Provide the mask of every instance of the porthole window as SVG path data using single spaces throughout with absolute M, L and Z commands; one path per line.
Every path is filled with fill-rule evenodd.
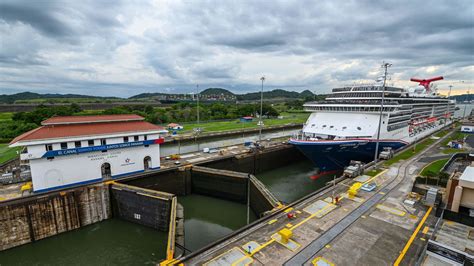
M 334 128 L 334 126 L 330 126 L 330 128 Z
M 321 126 L 324 128 L 327 126 L 325 125 Z
M 343 130 L 348 128 L 345 126 L 341 128 L 343 129 Z
M 361 127 L 357 127 L 358 130 L 361 130 Z

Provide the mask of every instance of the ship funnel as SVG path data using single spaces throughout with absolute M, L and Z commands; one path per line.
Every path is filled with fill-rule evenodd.
M 417 82 L 419 82 L 419 85 L 423 86 L 426 90 L 426 91 L 430 91 L 430 83 L 436 81 L 445 79 L 441 76 L 437 76 L 439 77 L 429 78 L 431 79 L 425 79 L 411 78 L 410 81 Z

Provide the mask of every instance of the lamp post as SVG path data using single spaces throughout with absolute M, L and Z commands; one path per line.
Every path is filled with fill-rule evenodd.
M 376 143 L 375 152 L 374 164 L 376 164 L 378 160 L 378 155 L 380 136 L 380 132 L 381 128 L 383 111 L 384 103 L 385 85 L 386 85 L 387 73 L 388 67 L 392 66 L 393 65 L 389 63 L 385 63 L 381 66 L 384 68 L 384 78 L 382 90 L 381 106 L 380 111 L 379 117 L 379 121 L 377 133 L 377 139 Z
M 447 112 L 445 120 L 445 126 L 447 123 L 448 117 L 450 117 L 450 101 L 449 99 L 451 92 L 453 86 L 451 85 L 449 85 L 448 99 L 447 104 Z
M 197 83 L 196 87 L 196 91 L 197 103 L 197 122 L 199 128 L 200 119 L 199 114 L 199 86 Z
M 263 111 L 263 86 L 265 79 L 265 77 L 263 76 L 260 78 L 261 82 L 261 93 L 260 106 L 259 123 L 259 143 L 261 144 L 262 139 L 261 138 L 263 123 L 262 119 Z
M 467 94 L 468 100 L 467 98 L 467 103 L 464 104 L 463 119 L 464 121 L 466 113 L 466 108 L 469 103 L 470 106 L 470 90 L 469 88 L 467 92 L 468 96 Z
M 199 143 L 197 142 L 197 138 L 200 133 L 201 130 L 200 125 L 200 121 L 199 104 L 199 84 L 197 84 L 196 87 L 197 111 L 197 128 L 195 128 L 193 129 L 194 133 L 195 143 L 197 146 L 197 151 L 199 151 Z

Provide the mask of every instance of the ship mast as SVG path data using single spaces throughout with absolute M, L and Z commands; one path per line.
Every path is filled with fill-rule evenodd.
M 377 139 L 376 143 L 375 152 L 374 164 L 376 164 L 378 160 L 378 154 L 380 138 L 380 132 L 381 128 L 382 118 L 384 103 L 385 88 L 386 84 L 387 75 L 388 67 L 392 66 L 392 64 L 388 63 L 383 63 L 382 67 L 384 68 L 384 77 L 382 89 L 382 93 L 381 106 L 380 111 L 378 128 L 377 133 Z

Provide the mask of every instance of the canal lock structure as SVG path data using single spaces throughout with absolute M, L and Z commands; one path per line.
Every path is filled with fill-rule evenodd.
M 231 233 L 247 224 L 247 181 L 253 179 L 250 189 L 251 207 L 248 219 L 250 223 L 281 202 L 289 203 L 321 188 L 333 178 L 323 177 L 314 181 L 310 177 L 316 170 L 295 148 L 285 145 L 285 147 L 259 154 L 244 155 L 206 163 L 200 166 L 175 170 L 153 173 L 138 179 L 131 179 L 115 186 L 113 185 L 101 196 L 82 196 L 91 202 L 81 205 L 90 207 L 89 211 L 72 211 L 82 217 L 88 217 L 89 221 L 74 225 L 74 221 L 65 221 L 71 227 L 67 229 L 55 229 L 53 218 L 43 231 L 53 231 L 51 235 L 60 234 L 41 241 L 19 239 L 15 245 L 36 241 L 32 243 L 0 252 L 0 262 L 18 264 L 31 264 L 32 260 L 37 264 L 55 264 L 62 261 L 77 262 L 84 261 L 83 256 L 76 250 L 87 249 L 87 262 L 99 264 L 106 261 L 115 264 L 141 264 L 156 263 L 166 258 L 171 202 L 172 196 L 177 196 L 177 205 L 184 209 L 184 226 L 175 229 L 175 256 L 196 251 Z M 149 213 L 139 219 L 141 225 L 136 224 L 137 214 L 151 208 L 155 205 L 155 217 Z M 140 189 L 145 189 L 157 202 L 140 200 Z M 145 217 L 151 217 L 159 222 L 147 221 Z M 126 192 L 127 188 L 132 189 L 139 188 L 134 192 Z M 100 215 L 90 210 L 103 210 Z M 0 205 L 0 214 L 6 213 Z M 66 234 L 58 233 L 78 229 Z M 167 204 L 156 204 L 161 200 Z M 183 217 L 176 217 L 179 222 Z M 62 252 L 57 252 L 58 246 Z M 80 193 L 76 191 L 76 198 Z M 103 204 L 106 200 L 110 204 Z M 3 249 L 10 248 L 4 245 Z M 48 205 L 55 206 L 53 202 Z

